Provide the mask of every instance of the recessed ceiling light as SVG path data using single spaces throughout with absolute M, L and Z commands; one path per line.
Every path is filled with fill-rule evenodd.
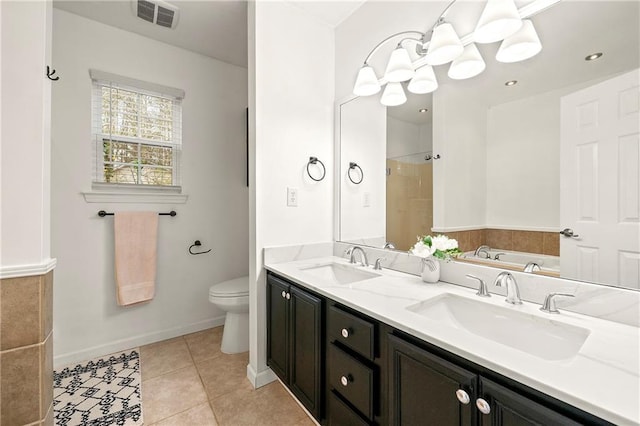
M 597 59 L 603 56 L 603 53 L 601 52 L 596 52 L 598 53 L 594 53 L 587 56 L 585 58 L 586 61 L 592 61 Z
M 513 86 L 517 84 L 519 82 L 516 80 L 510 80 L 505 83 L 506 86 Z
M 422 108 L 418 110 L 418 112 L 423 113 L 429 112 L 428 111 L 428 109 L 426 108 Z

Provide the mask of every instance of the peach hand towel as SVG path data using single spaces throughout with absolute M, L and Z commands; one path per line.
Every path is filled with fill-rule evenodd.
M 156 267 L 158 214 L 154 212 L 116 212 L 114 216 L 115 248 L 115 266 L 117 302 L 122 306 L 134 304 L 150 300 L 154 297 L 155 289 Z

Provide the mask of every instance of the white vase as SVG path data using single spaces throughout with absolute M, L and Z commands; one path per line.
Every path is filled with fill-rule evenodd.
M 435 283 L 439 281 L 440 277 L 440 263 L 437 259 L 431 258 L 425 258 L 422 262 L 422 268 L 421 277 L 424 282 L 431 283 Z

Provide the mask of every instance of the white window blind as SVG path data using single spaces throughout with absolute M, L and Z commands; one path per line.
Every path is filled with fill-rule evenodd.
M 93 88 L 92 98 L 94 151 L 95 157 L 94 182 L 126 186 L 180 187 L 180 159 L 182 128 L 181 100 L 184 93 L 175 89 L 167 88 L 170 94 L 148 90 L 149 87 L 162 90 L 162 86 L 97 72 L 92 70 Z M 117 77 L 108 79 L 98 79 L 94 77 Z M 138 87 L 131 86 L 136 83 Z

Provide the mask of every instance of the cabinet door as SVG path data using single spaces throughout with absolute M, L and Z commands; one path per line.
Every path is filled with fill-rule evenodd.
M 321 371 L 322 303 L 320 299 L 302 290 L 292 286 L 290 290 L 290 328 L 291 350 L 290 389 L 315 418 L 319 418 L 321 391 Z
M 288 370 L 290 349 L 288 324 L 289 326 L 289 303 L 287 297 L 290 294 L 289 285 L 272 276 L 268 275 L 267 280 L 267 364 L 278 377 L 285 383 L 289 383 L 289 368 Z
M 481 426 L 531 426 L 535 425 L 554 426 L 569 426 L 582 424 L 576 422 L 565 416 L 512 391 L 481 376 L 480 380 L 481 396 L 488 404 L 487 408 L 491 411 L 487 414 L 481 414 Z
M 477 375 L 459 367 L 393 335 L 388 335 L 390 372 L 389 381 L 389 397 L 390 423 L 394 425 L 436 425 L 440 426 L 473 425 L 477 423 L 477 411 L 474 405 Z M 467 401 L 462 403 L 458 398 L 458 394 L 463 400 L 466 393 Z

